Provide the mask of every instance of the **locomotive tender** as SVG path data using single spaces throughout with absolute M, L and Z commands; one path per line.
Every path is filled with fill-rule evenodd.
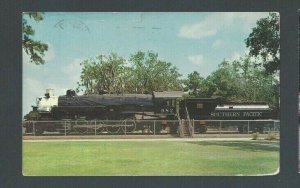
M 86 122 L 91 120 L 100 125 L 99 132 L 117 133 L 125 129 L 121 126 L 125 123 L 127 128 L 127 132 L 139 131 L 151 127 L 145 123 L 141 124 L 138 120 L 159 120 L 154 131 L 159 132 L 168 128 L 171 133 L 175 133 L 178 130 L 179 122 L 169 120 L 179 120 L 184 119 L 190 121 L 191 119 L 198 120 L 194 125 L 195 132 L 204 133 L 207 129 L 205 120 L 216 119 L 236 119 L 234 120 L 248 119 L 252 120 L 257 119 L 272 119 L 272 111 L 266 103 L 253 103 L 237 105 L 231 104 L 224 105 L 219 98 L 183 98 L 183 91 L 172 91 L 154 92 L 151 94 L 104 94 L 98 95 L 94 94 L 77 96 L 74 90 L 67 90 L 66 95 L 59 96 L 55 96 L 52 89 L 47 89 L 45 95 L 36 99 L 37 104 L 30 113 L 23 118 L 28 122 L 24 124 L 25 132 L 33 132 L 33 127 L 30 121 L 37 121 L 34 132 L 39 135 L 45 131 L 60 131 L 66 129 L 63 124 L 57 121 L 69 121 L 68 126 L 68 130 L 76 130 L 83 133 L 87 128 Z M 118 124 L 104 123 L 111 120 L 119 120 Z M 80 123 L 72 124 L 71 121 L 82 122 Z

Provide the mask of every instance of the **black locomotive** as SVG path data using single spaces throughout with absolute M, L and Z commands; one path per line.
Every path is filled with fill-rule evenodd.
M 151 127 L 151 121 L 147 124 L 145 120 L 158 120 L 154 131 L 159 132 L 168 128 L 170 133 L 174 133 L 178 130 L 179 122 L 183 119 L 188 121 L 195 120 L 194 127 L 195 132 L 202 133 L 207 130 L 205 120 L 218 119 L 272 119 L 272 111 L 267 104 L 252 103 L 248 105 L 223 105 L 221 98 L 183 98 L 183 92 L 179 91 L 174 91 L 154 92 L 151 94 L 117 94 L 85 95 L 77 96 L 74 90 L 68 90 L 65 95 L 57 97 L 53 93 L 53 89 L 47 89 L 45 96 L 37 98 L 37 106 L 33 106 L 33 110 L 23 118 L 27 121 L 23 124 L 27 132 L 33 132 L 32 121 L 36 121 L 34 128 L 35 134 L 40 134 L 46 131 L 71 131 L 75 129 L 80 132 L 85 132 L 89 126 L 87 122 L 94 122 L 100 132 L 117 133 L 125 130 L 123 124 L 126 124 L 127 132 L 140 131 Z M 110 120 L 118 120 L 111 124 Z M 65 122 L 63 125 L 61 119 Z

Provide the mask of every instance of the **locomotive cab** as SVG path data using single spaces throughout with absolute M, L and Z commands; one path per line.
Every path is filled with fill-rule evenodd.
M 178 99 L 183 96 L 183 92 L 181 91 L 166 91 L 162 92 L 153 92 L 153 97 L 155 102 L 156 110 L 156 114 L 160 114 L 161 118 L 163 117 L 166 118 L 170 119 L 174 119 L 174 118 L 178 111 Z
M 220 98 L 189 98 L 181 101 L 180 102 L 180 109 L 179 113 L 181 118 L 186 119 L 190 118 L 195 120 L 194 123 L 194 131 L 200 133 L 205 133 L 207 130 L 207 121 L 204 121 L 210 119 L 210 115 L 215 109 L 217 105 L 220 101 Z

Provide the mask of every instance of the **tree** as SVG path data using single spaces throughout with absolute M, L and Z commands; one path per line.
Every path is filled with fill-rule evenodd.
M 211 97 L 213 93 L 214 88 L 212 84 L 208 80 L 208 79 L 203 78 L 197 71 L 191 72 L 193 73 L 188 74 L 187 79 L 184 79 L 183 81 L 184 87 L 185 85 L 184 90 L 187 90 L 189 94 L 189 96 L 196 97 Z
M 39 22 L 43 20 L 43 16 L 42 13 L 38 12 L 32 13 L 34 12 L 30 13 L 23 13 L 22 26 L 23 37 L 22 42 L 22 46 L 24 50 L 30 57 L 31 62 L 35 63 L 37 65 L 44 64 L 45 62 L 45 60 L 43 58 L 45 54 L 43 53 L 48 50 L 48 45 L 39 41 L 32 39 L 32 36 L 34 36 L 35 32 L 32 26 L 28 25 L 28 21 L 27 21 L 26 17 L 32 18 L 37 22 Z
M 85 94 L 98 94 L 103 92 L 112 93 L 124 93 L 126 75 L 129 71 L 125 66 L 125 59 L 121 57 L 114 53 L 111 53 L 108 57 L 104 55 L 100 55 L 94 59 L 89 59 L 85 60 L 80 64 L 83 65 L 81 76 L 81 82 L 78 82 L 78 86 L 77 91 L 84 90 Z
M 239 94 L 240 98 L 243 98 L 247 100 L 254 101 L 264 101 L 271 105 L 273 107 L 278 107 L 279 89 L 278 91 L 279 85 L 279 80 L 273 77 L 275 76 L 267 74 L 266 74 L 264 70 L 261 68 L 256 67 L 254 63 L 252 62 L 250 57 L 245 57 L 235 61 L 233 62 L 237 64 L 240 71 L 239 74 L 240 85 Z
M 273 76 L 265 73 L 264 69 L 256 66 L 249 56 L 247 56 L 231 62 L 223 61 L 219 66 L 219 68 L 206 78 L 206 85 L 210 82 L 210 86 L 213 91 L 212 95 L 222 96 L 225 101 L 233 101 L 237 102 L 246 101 L 263 101 L 267 102 L 270 106 L 274 108 L 278 108 L 279 89 L 278 91 L 279 81 Z
M 245 39 L 246 46 L 250 48 L 249 54 L 254 57 L 258 57 L 263 60 L 255 64 L 259 66 L 262 65 L 265 69 L 266 73 L 272 74 L 278 71 L 280 67 L 280 62 L 279 51 L 280 45 L 279 41 L 280 37 L 279 28 L 279 15 L 276 13 L 270 13 L 267 18 L 263 18 L 257 21 L 256 26 L 252 31 L 246 40 Z
M 171 65 L 171 63 L 163 61 L 158 59 L 158 54 L 151 52 L 146 53 L 139 51 L 132 55 L 129 60 L 132 66 L 133 70 L 133 74 L 131 82 L 132 86 L 131 87 L 135 88 L 135 93 L 150 93 L 153 91 L 180 90 L 181 90 L 181 82 L 179 78 L 181 76 L 178 71 L 177 67 Z
M 279 82 L 277 78 L 276 80 L 273 75 L 266 74 L 262 67 L 257 67 L 254 63 L 249 56 L 247 56 L 231 62 L 224 60 L 220 63 L 218 69 L 205 78 L 201 77 L 199 73 L 195 71 L 187 76 L 189 77 L 184 80 L 185 89 L 189 89 L 189 96 L 200 97 L 207 97 L 218 96 L 222 97 L 224 101 L 238 102 L 247 101 L 263 101 L 267 102 L 270 106 L 274 108 L 278 108 L 279 89 L 278 91 Z
M 234 66 L 229 62 L 225 60 L 223 60 L 219 65 L 218 69 L 212 73 L 212 74 L 207 77 L 207 81 L 212 89 L 213 89 L 212 94 L 212 95 L 219 96 L 223 97 L 225 101 L 232 101 L 237 99 L 238 93 L 239 82 L 238 81 L 239 79 L 237 73 L 236 67 Z
M 159 60 L 157 54 L 151 52 L 145 53 L 141 51 L 131 55 L 129 62 L 127 64 L 125 59 L 113 53 L 108 56 L 101 55 L 94 59 L 88 59 L 82 62 L 83 67 L 81 74 L 81 80 L 78 84 L 77 91 L 81 90 L 88 94 L 101 93 L 106 90 L 109 93 L 138 93 L 143 94 L 150 93 L 153 91 L 180 90 L 181 88 L 181 83 L 179 79 L 180 75 L 176 67 L 169 63 Z

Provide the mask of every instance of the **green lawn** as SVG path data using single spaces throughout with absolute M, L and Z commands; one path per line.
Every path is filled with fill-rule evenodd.
M 210 176 L 231 175 L 250 175 L 275 173 L 279 165 L 279 151 L 278 144 L 255 141 L 197 141 L 193 142 L 175 141 L 128 141 L 124 142 L 118 141 L 77 141 L 73 142 L 23 142 L 23 174 L 30 176 L 87 176 L 144 175 L 148 176 L 173 175 L 206 175 Z

